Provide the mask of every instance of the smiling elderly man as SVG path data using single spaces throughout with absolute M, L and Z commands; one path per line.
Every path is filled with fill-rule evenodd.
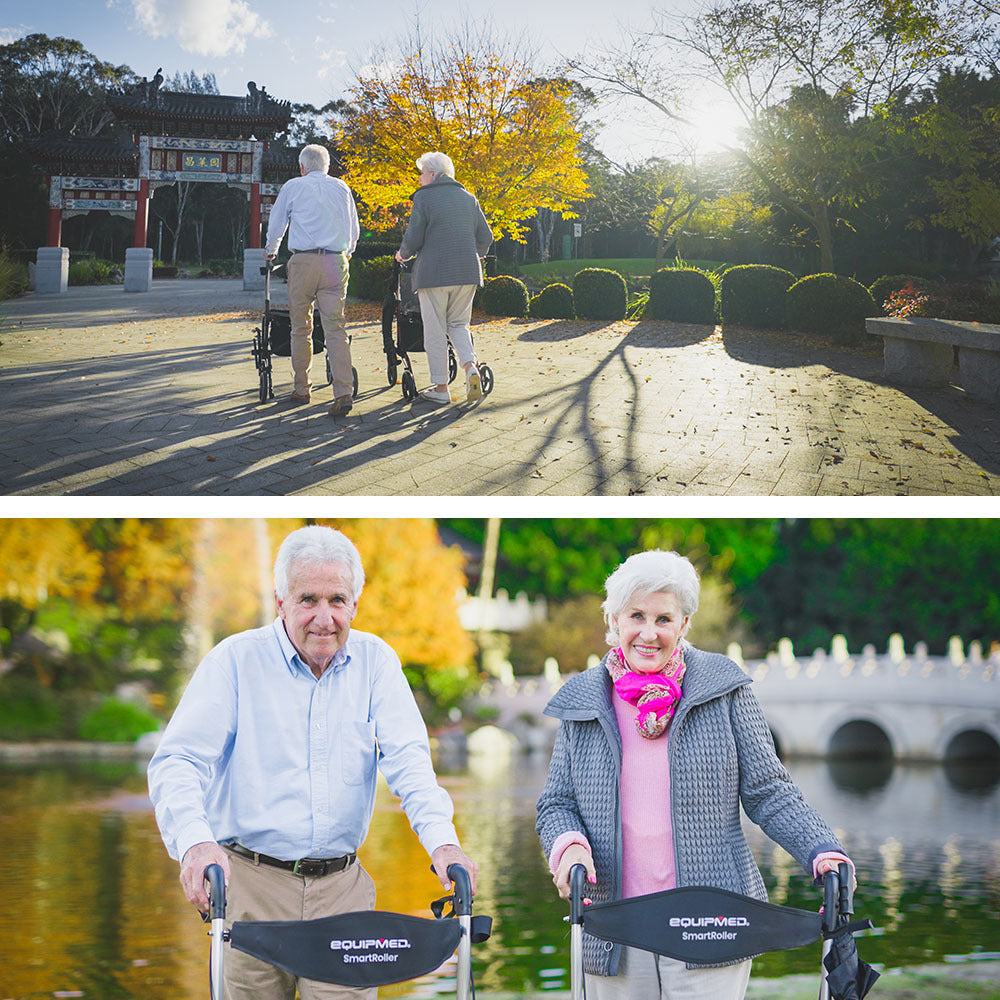
M 314 526 L 293 531 L 282 543 L 273 569 L 278 617 L 271 625 L 232 635 L 212 650 L 196 670 L 149 766 L 149 787 L 161 833 L 170 856 L 180 860 L 180 879 L 188 900 L 204 913 L 208 907 L 203 871 L 213 862 L 222 866 L 228 882 L 227 924 L 235 920 L 303 920 L 374 908 L 374 882 L 356 859 L 373 814 L 378 768 L 404 809 L 443 886 L 450 887 L 446 867 L 455 862 L 467 867 L 475 890 L 477 867 L 458 847 L 451 800 L 435 779 L 425 728 L 395 652 L 376 635 L 351 630 L 365 577 L 356 547 L 338 530 Z M 375 996 L 376 991 L 352 989 L 301 979 L 233 949 L 225 963 L 227 1000 L 293 1000 L 297 984 L 302 1000 Z

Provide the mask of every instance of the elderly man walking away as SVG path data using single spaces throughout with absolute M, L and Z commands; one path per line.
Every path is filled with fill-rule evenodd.
M 295 405 L 309 403 L 311 398 L 312 320 L 314 303 L 318 305 L 332 369 L 334 402 L 329 411 L 331 416 L 343 415 L 351 411 L 353 398 L 353 374 L 344 311 L 348 279 L 348 261 L 355 248 L 360 232 L 357 210 L 351 190 L 344 182 L 328 175 L 330 159 L 328 149 L 319 145 L 306 145 L 299 154 L 300 176 L 283 184 L 271 210 L 265 250 L 268 259 L 274 259 L 287 228 L 292 256 L 288 265 L 288 286 L 291 329 L 291 358 L 294 380 L 293 391 L 285 402 Z
M 482 396 L 481 378 L 471 338 L 470 321 L 476 289 L 483 284 L 481 260 L 493 242 L 492 232 L 476 197 L 455 180 L 455 168 L 451 158 L 440 151 L 422 154 L 415 164 L 420 170 L 420 187 L 413 195 L 411 217 L 395 260 L 402 262 L 417 256 L 413 272 L 413 286 L 419 297 L 426 351 L 432 387 L 421 392 L 422 398 L 437 404 L 449 404 L 447 360 L 447 340 L 451 340 L 466 376 L 466 399 L 475 400 Z
M 351 630 L 365 578 L 357 548 L 341 533 L 327 527 L 312 526 L 293 531 L 280 546 L 274 569 L 278 618 L 270 625 L 232 635 L 213 649 L 197 668 L 149 765 L 149 785 L 159 827 L 170 856 L 180 860 L 180 880 L 188 900 L 204 913 L 209 907 L 203 880 L 207 865 L 218 863 L 228 882 L 227 920 L 304 920 L 375 908 L 375 885 L 355 856 L 370 827 L 379 769 L 404 809 L 443 886 L 450 888 L 447 867 L 456 862 L 467 868 L 475 891 L 478 868 L 458 846 L 451 800 L 435 779 L 425 728 L 395 652 L 377 635 Z M 293 1000 L 297 985 L 302 1000 L 362 997 L 374 1000 L 376 989 L 357 990 L 301 979 L 233 949 L 225 961 L 226 1000 Z

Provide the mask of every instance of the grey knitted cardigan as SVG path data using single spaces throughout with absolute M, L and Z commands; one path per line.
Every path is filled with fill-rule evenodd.
M 730 659 L 683 644 L 686 666 L 682 697 L 668 732 L 672 825 L 678 886 L 711 886 L 766 900 L 765 884 L 740 827 L 740 808 L 811 874 L 814 856 L 828 850 L 844 851 L 831 829 L 805 801 L 776 755 L 771 736 L 746 674 Z M 572 830 L 584 833 L 591 844 L 598 882 L 587 890 L 594 902 L 620 898 L 622 835 L 618 796 L 622 745 L 612 701 L 612 681 L 603 663 L 568 680 L 547 705 L 544 713 L 560 720 L 547 781 L 537 804 L 537 829 L 547 858 L 557 837 Z M 584 970 L 597 975 L 616 975 L 621 947 L 584 934 Z
M 458 182 L 446 176 L 440 176 L 430 184 L 420 188 L 414 193 L 411 216 L 400 249 L 401 255 L 405 260 L 417 255 L 413 273 L 413 290 L 454 285 L 483 285 L 480 257 L 486 254 L 493 242 L 492 232 L 476 198 Z

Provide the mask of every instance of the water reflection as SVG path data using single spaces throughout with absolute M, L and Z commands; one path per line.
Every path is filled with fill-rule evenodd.
M 176 865 L 164 853 L 146 797 L 143 770 L 130 765 L 66 764 L 0 769 L 0 875 L 5 905 L 0 908 L 0 999 L 49 996 L 58 991 L 149 1000 L 194 1000 L 205 996 L 208 943 L 202 925 L 179 891 Z M 994 949 L 1000 937 L 1000 796 L 996 779 L 973 768 L 894 767 L 878 762 L 791 762 L 789 766 L 809 801 L 816 805 L 841 836 L 859 867 L 858 913 L 873 918 L 880 930 L 859 943 L 864 959 L 894 965 L 941 960 L 944 955 Z M 494 937 L 474 950 L 477 983 L 483 992 L 568 988 L 568 929 L 534 832 L 534 804 L 545 777 L 546 758 L 491 754 L 441 766 L 441 779 L 454 799 L 462 844 L 482 867 L 476 911 L 494 916 Z M 430 917 L 429 902 L 442 893 L 402 811 L 382 786 L 370 836 L 361 853 L 379 888 L 378 907 Z M 810 908 L 818 905 L 817 891 L 785 852 L 752 828 L 748 832 L 775 901 Z M 766 955 L 755 963 L 756 976 L 816 971 L 815 948 Z M 383 988 L 382 997 L 455 993 L 448 969 L 417 983 Z

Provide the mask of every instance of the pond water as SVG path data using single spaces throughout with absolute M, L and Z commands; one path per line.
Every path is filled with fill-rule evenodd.
M 0 764 L 0 1000 L 64 996 L 153 1000 L 190 1000 L 207 997 L 208 942 L 203 925 L 180 891 L 176 865 L 163 850 L 146 795 L 143 765 L 73 760 L 33 765 Z M 995 776 L 968 769 L 794 761 L 788 766 L 807 797 L 837 830 L 859 867 L 858 915 L 872 917 L 878 930 L 858 937 L 864 960 L 892 966 L 941 961 L 950 956 L 995 950 L 1000 939 L 1000 789 Z M 493 938 L 474 948 L 475 978 L 481 992 L 569 989 L 566 907 L 555 894 L 534 831 L 534 803 L 545 777 L 547 757 L 472 758 L 460 768 L 438 767 L 441 780 L 453 796 L 463 847 L 482 867 L 475 912 L 494 916 Z M 360 854 L 379 887 L 378 908 L 430 916 L 429 902 L 442 892 L 396 801 L 381 787 L 371 833 Z M 819 906 L 818 892 L 784 852 L 751 827 L 751 842 L 775 902 L 812 909 Z M 818 946 L 769 954 L 754 962 L 755 976 L 818 971 Z M 382 997 L 454 994 L 447 967 L 438 974 L 410 984 L 382 988 Z

